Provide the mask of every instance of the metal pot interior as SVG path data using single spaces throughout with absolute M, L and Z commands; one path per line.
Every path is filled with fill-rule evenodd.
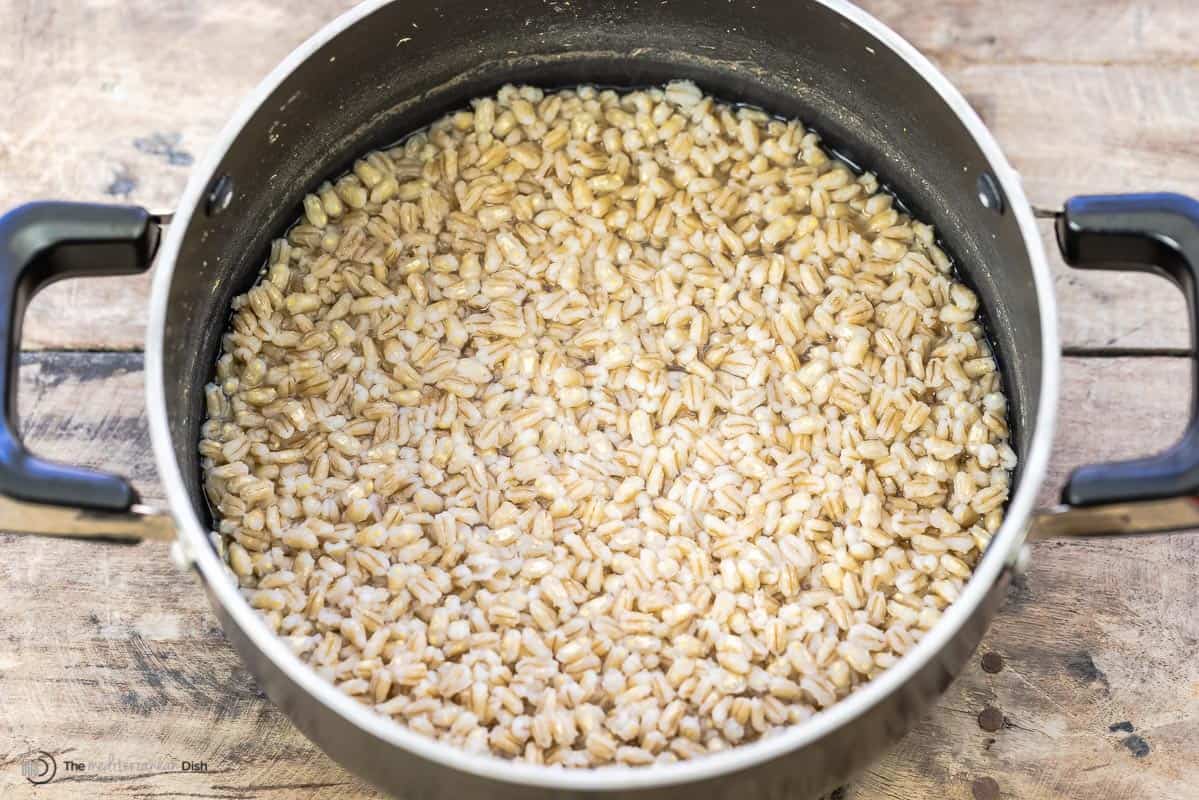
M 920 74 L 870 34 L 816 0 L 764 0 L 753 5 L 715 0 L 672 3 L 589 0 L 567 4 L 518 0 L 499 5 L 481 0 L 451 0 L 438 3 L 390 3 L 364 16 L 303 60 L 260 106 L 227 149 L 209 184 L 227 175 L 234 193 L 227 209 L 199 207 L 189 221 L 171 284 L 162 350 L 164 391 L 176 458 L 199 517 L 207 519 L 196 446 L 203 414 L 202 385 L 210 378 L 231 298 L 254 283 L 272 240 L 297 218 L 303 196 L 325 179 L 344 172 L 361 153 L 392 142 L 508 82 L 528 82 L 548 88 L 586 83 L 633 87 L 687 77 L 722 99 L 753 104 L 779 116 L 800 118 L 847 160 L 877 174 L 919 218 L 933 223 L 966 281 L 981 294 L 1008 391 L 1017 453 L 1026 454 L 1037 426 L 1035 412 L 1041 391 L 1042 332 L 1031 264 L 1013 212 L 992 210 L 979 202 L 978 181 L 991 167 L 962 122 Z

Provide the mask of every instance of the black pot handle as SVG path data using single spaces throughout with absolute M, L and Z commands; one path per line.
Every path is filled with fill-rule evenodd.
M 20 437 L 17 400 L 21 323 L 29 300 L 39 289 L 62 278 L 143 273 L 149 268 L 159 240 L 159 226 L 155 218 L 143 208 L 44 201 L 19 207 L 0 217 L 0 328 L 5 356 L 0 362 L 0 386 L 5 398 L 5 412 L 0 419 L 0 494 L 25 501 L 99 511 L 127 512 L 138 499 L 135 490 L 125 478 L 84 468 L 45 461 L 27 452 Z
M 1133 194 L 1119 195 L 1080 196 L 1070 199 L 1057 219 L 1056 229 L 1059 246 L 1067 264 L 1083 269 L 1147 271 L 1171 279 L 1185 294 L 1190 319 L 1192 360 L 1199 355 L 1199 200 L 1176 194 Z M 1193 365 L 1190 421 L 1180 441 L 1158 455 L 1128 461 L 1082 466 L 1073 472 L 1061 493 L 1063 502 L 1073 507 L 1155 500 L 1199 495 L 1199 365 Z

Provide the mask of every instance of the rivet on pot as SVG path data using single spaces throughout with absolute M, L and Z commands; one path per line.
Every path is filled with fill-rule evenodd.
M 194 560 L 181 541 L 177 540 L 171 544 L 169 551 L 170 560 L 175 568 L 182 572 L 189 570 L 193 566 Z
M 212 184 L 206 196 L 206 213 L 210 216 L 215 216 L 226 210 L 231 204 L 233 199 L 234 187 L 232 178 L 228 174 L 219 176 Z
M 1005 209 L 1004 199 L 993 175 L 988 172 L 982 172 L 977 179 L 977 189 L 979 202 L 986 209 L 1002 214 Z
M 1019 550 L 1013 565 L 1014 572 L 1018 575 L 1027 575 L 1031 562 L 1031 549 L 1027 544 L 1023 544 Z

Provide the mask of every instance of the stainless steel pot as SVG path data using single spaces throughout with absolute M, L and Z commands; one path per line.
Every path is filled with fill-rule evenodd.
M 171 540 L 175 562 L 198 575 L 229 638 L 274 702 L 315 742 L 348 768 L 399 796 L 466 799 L 611 795 L 666 798 L 683 789 L 694 798 L 808 796 L 842 782 L 898 739 L 957 674 L 990 622 L 1030 536 L 1141 532 L 1199 526 L 1199 429 L 1193 421 L 1180 445 L 1153 459 L 1083 468 L 1072 477 L 1059 508 L 1033 513 L 1033 499 L 1046 471 L 1060 379 L 1055 300 L 1034 217 L 1016 176 L 983 124 L 941 73 L 896 34 L 844 0 L 697 0 L 674 2 L 605 0 L 407 3 L 373 0 L 340 17 L 290 55 L 246 100 L 194 174 L 172 220 L 139 209 L 54 203 L 21 207 L 0 220 L 0 331 L 9 357 L 0 363 L 0 382 L 9 402 L 0 437 L 0 528 L 58 535 Z M 567 771 L 471 755 L 417 735 L 340 693 L 292 655 L 243 600 L 211 545 L 197 452 L 203 385 L 210 375 L 232 297 L 254 282 L 270 242 L 298 213 L 303 195 L 366 149 L 386 144 L 504 83 L 643 85 L 690 77 L 710 92 L 808 121 L 845 159 L 877 172 L 920 217 L 933 221 L 964 276 L 981 296 L 1005 378 L 1020 466 L 1006 518 L 962 595 L 928 636 L 893 668 L 836 706 L 777 736 L 691 762 L 649 767 Z M 21 314 L 31 293 L 57 278 L 142 271 L 157 262 L 146 348 L 147 402 L 154 455 L 170 504 L 170 516 L 144 507 L 124 478 L 41 461 L 21 447 L 14 399 Z M 1076 198 L 1055 214 L 1063 254 L 1075 267 L 1160 270 L 1184 288 L 1194 314 L 1199 253 L 1199 203 L 1177 195 Z

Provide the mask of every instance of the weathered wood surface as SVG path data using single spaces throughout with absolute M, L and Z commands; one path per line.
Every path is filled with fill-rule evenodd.
M 0 534 L 0 768 L 0 797 L 107 797 L 340 798 L 377 796 L 313 747 L 262 695 L 225 640 L 195 578 L 177 573 L 161 545 L 109 546 Z M 1003 798 L 1094 800 L 1193 800 L 1199 778 L 1199 621 L 1191 610 L 1199 589 L 1193 534 L 1045 543 L 1034 546 L 1032 573 L 1015 589 L 971 664 L 929 717 L 898 748 L 842 792 L 846 800 L 970 799 L 976 781 L 995 780 Z M 39 453 L 130 474 L 147 499 L 162 497 L 148 457 L 140 353 L 44 353 L 25 356 L 21 398 L 29 441 Z M 1145 454 L 1170 442 L 1182 430 L 1188 358 L 1067 358 L 1062 421 L 1041 502 L 1051 503 L 1068 470 L 1083 462 Z M 32 748 L 59 754 L 59 778 L 36 790 L 21 779 L 16 757 Z M 62 772 L 66 758 L 103 768 L 110 761 L 148 763 L 73 774 Z M 208 774 L 180 773 L 179 760 L 206 761 Z M 1001 656 L 1003 666 L 993 674 L 981 669 L 982 655 Z
M 60 198 L 145 204 L 153 209 L 171 209 L 185 184 L 190 163 L 202 154 L 242 96 L 298 42 L 352 3 L 347 0 L 309 0 L 305 2 L 158 0 L 0 0 L 0 210 L 30 199 Z M 1023 175 L 1032 202 L 1049 207 L 1078 192 L 1169 190 L 1199 193 L 1199 54 L 1194 47 L 1196 24 L 1191 0 L 1013 1 L 997 7 L 971 0 L 931 3 L 872 0 L 864 5 L 936 61 L 979 111 Z M 1181 298 L 1165 282 L 1142 275 L 1072 273 L 1057 260 L 1048 226 L 1043 228 L 1062 303 L 1062 336 L 1066 347 L 1084 349 L 1186 347 L 1188 342 Z M 143 277 L 63 283 L 35 301 L 24 330 L 27 347 L 141 349 L 149 281 Z
M 0 797 L 354 798 L 379 796 L 317 751 L 261 694 L 226 642 L 195 579 L 175 572 L 161 546 L 105 546 L 0 535 Z M 928 719 L 890 755 L 840 793 L 845 800 L 1195 798 L 1199 789 L 1199 622 L 1190 607 L 1199 593 L 1199 550 L 1192 534 L 1036 544 L 1031 574 L 1015 591 L 967 670 Z M 0 0 L 0 210 L 25 200 L 61 197 L 171 208 L 197 159 L 243 94 L 300 40 L 352 3 L 346 0 L 287 3 L 177 0 Z M 1014 0 L 999 7 L 971 0 L 930 3 L 872 0 L 864 5 L 937 62 L 977 108 L 1020 171 L 1034 203 L 1050 207 L 1076 192 L 1164 189 L 1199 193 L 1199 54 L 1194 45 L 1199 26 L 1190 0 L 1070 0 L 1060 3 Z M 1044 226 L 1061 306 L 1063 343 L 1074 353 L 1139 352 L 1142 358 L 1067 358 L 1061 424 L 1042 501 L 1051 503 L 1068 470 L 1079 463 L 1146 453 L 1167 444 L 1182 430 L 1190 361 L 1149 355 L 1187 347 L 1182 298 L 1162 280 L 1142 275 L 1078 273 L 1061 266 Z M 140 353 L 47 352 L 25 356 L 21 397 L 29 439 L 42 454 L 123 471 L 150 500 L 161 499 L 145 431 Z M 26 325 L 25 345 L 36 349 L 139 350 L 143 337 L 148 279 L 142 278 L 62 283 L 35 301 Z M 37 790 L 21 779 L 18 756 L 36 747 L 60 756 L 59 778 Z M 181 760 L 207 761 L 208 774 L 181 773 Z M 91 770 L 70 776 L 60 762 L 70 757 Z

